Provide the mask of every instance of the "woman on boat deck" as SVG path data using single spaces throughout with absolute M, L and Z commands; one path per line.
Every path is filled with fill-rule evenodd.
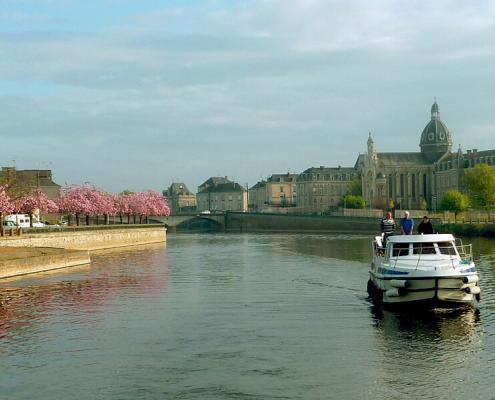
M 393 220 L 391 212 L 387 212 L 385 217 L 381 222 L 381 231 L 383 235 L 383 247 L 385 247 L 386 243 L 388 237 L 392 235 L 395 229 L 395 221 Z
M 407 210 L 404 213 L 404 218 L 400 219 L 401 233 L 405 235 L 409 235 L 413 234 L 414 221 L 410 218 L 410 214 Z

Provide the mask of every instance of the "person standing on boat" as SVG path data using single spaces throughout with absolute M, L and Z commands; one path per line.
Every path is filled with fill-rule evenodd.
M 392 214 L 391 212 L 387 212 L 385 217 L 381 222 L 381 231 L 383 235 L 383 247 L 385 247 L 386 243 L 388 237 L 392 235 L 395 229 L 395 222 L 393 218 L 392 219 Z
M 401 229 L 401 233 L 405 235 L 409 235 L 413 234 L 414 221 L 410 217 L 409 211 L 405 211 L 404 214 L 404 218 L 401 219 L 400 222 Z
M 418 234 L 432 234 L 434 233 L 433 228 L 431 221 L 428 216 L 425 215 L 423 218 L 422 222 L 418 225 Z

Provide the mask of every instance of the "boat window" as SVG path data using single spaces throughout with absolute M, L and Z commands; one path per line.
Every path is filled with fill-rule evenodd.
M 393 257 L 401 256 L 405 256 L 409 255 L 409 243 L 394 243 L 393 247 L 393 251 L 392 253 Z
M 441 254 L 450 255 L 456 255 L 456 252 L 454 246 L 452 242 L 439 242 L 438 245 L 439 249 Z
M 421 242 L 419 243 L 414 243 L 413 250 L 413 254 L 436 254 L 434 243 L 428 242 Z

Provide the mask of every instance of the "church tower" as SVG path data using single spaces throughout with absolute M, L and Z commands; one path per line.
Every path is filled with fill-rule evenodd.
M 422 132 L 420 144 L 421 151 L 429 162 L 435 162 L 446 153 L 451 151 L 452 147 L 452 137 L 447 127 L 440 119 L 439 106 L 435 100 L 431 108 L 431 119 Z

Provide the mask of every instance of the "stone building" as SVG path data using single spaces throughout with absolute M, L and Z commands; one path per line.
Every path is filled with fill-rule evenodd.
M 24 191 L 32 189 L 40 188 L 45 195 L 51 199 L 56 199 L 59 195 L 59 191 L 61 186 L 52 181 L 52 170 L 18 170 L 14 167 L 2 167 L 0 173 L 0 184 L 6 184 L 20 191 Z
M 196 211 L 197 203 L 196 199 L 196 195 L 189 191 L 189 190 L 185 184 L 181 182 L 177 182 L 171 184 L 167 190 L 163 191 L 163 195 L 167 197 L 169 206 L 173 214 L 184 212 L 192 212 Z
M 265 208 L 267 199 L 266 190 L 266 182 L 267 181 L 263 180 L 258 182 L 249 189 L 248 196 L 248 207 L 250 211 L 261 211 Z
M 265 209 L 285 207 L 296 207 L 297 193 L 296 182 L 298 175 L 288 173 L 286 174 L 274 174 L 265 180 L 260 181 L 249 189 L 249 208 L 252 210 L 261 211 Z
M 211 177 L 201 185 L 198 187 L 197 200 L 197 207 L 198 211 L 247 211 L 247 190 L 239 184 L 230 180 L 226 177 Z
M 332 167 L 330 168 L 321 166 L 307 169 L 298 176 L 296 183 L 297 189 L 297 211 L 302 212 L 319 213 L 328 211 L 336 208 L 342 204 L 343 197 L 349 192 L 353 180 L 358 179 L 358 172 L 355 168 L 349 167 Z
M 397 209 L 419 209 L 426 205 L 430 209 L 436 209 L 446 191 L 453 189 L 463 191 L 462 177 L 465 170 L 479 163 L 486 163 L 490 165 L 495 165 L 495 150 L 482 151 L 472 150 L 463 153 L 460 147 L 457 151 L 452 152 L 453 141 L 452 136 L 445 123 L 440 119 L 439 106 L 435 100 L 431 108 L 431 118 L 423 130 L 420 137 L 420 152 L 376 152 L 373 140 L 370 133 L 367 144 L 367 153 L 358 156 L 355 167 L 359 170 L 361 176 L 363 195 L 368 204 L 375 208 L 389 208 L 393 205 Z
M 292 207 L 296 205 L 297 199 L 297 187 L 296 183 L 298 174 L 293 174 L 288 173 L 284 174 L 274 174 L 269 177 L 266 182 L 266 187 L 267 205 L 271 207 Z

